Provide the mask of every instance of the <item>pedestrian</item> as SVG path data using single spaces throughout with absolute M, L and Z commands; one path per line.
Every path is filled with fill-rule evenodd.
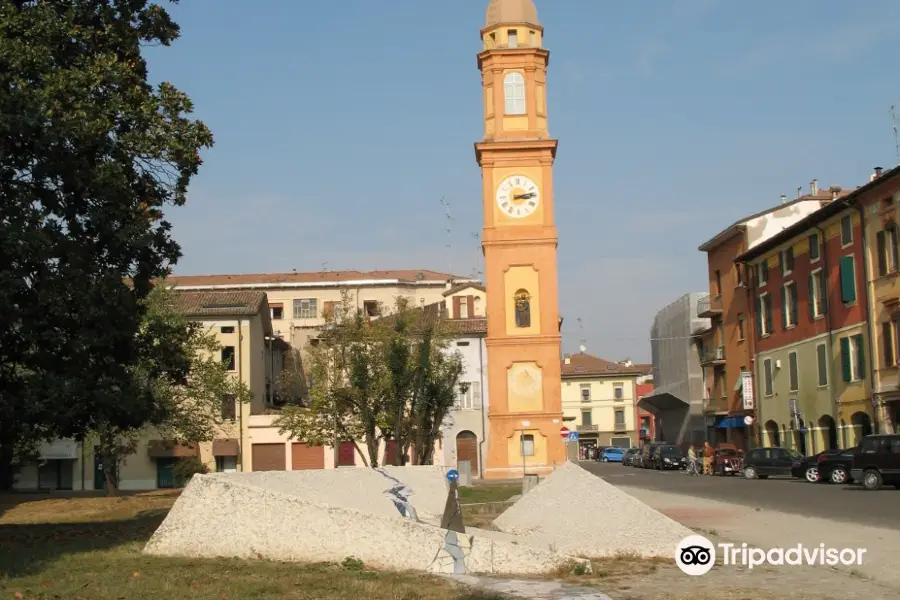
M 697 454 L 693 445 L 690 444 L 687 457 L 689 462 L 688 473 L 693 475 L 696 474 L 700 474 L 697 465 Z
M 712 460 L 715 452 L 713 448 L 707 440 L 704 445 L 703 452 L 703 460 L 704 474 L 708 475 L 712 475 Z

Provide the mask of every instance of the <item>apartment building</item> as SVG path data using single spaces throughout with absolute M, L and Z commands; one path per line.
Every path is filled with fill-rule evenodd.
M 759 244 L 736 259 L 736 264 L 745 268 L 749 281 L 755 337 L 756 411 L 766 446 L 789 446 L 807 456 L 829 449 L 854 446 L 862 436 L 872 432 L 871 376 L 867 366 L 870 356 L 867 327 L 868 308 L 864 257 L 865 243 L 860 215 L 852 203 L 853 195 L 846 195 Z
M 265 292 L 269 300 L 270 316 L 276 334 L 298 350 L 303 350 L 310 340 L 314 339 L 347 293 L 354 306 L 373 317 L 392 309 L 398 297 L 407 298 L 413 305 L 422 307 L 444 300 L 443 294 L 450 286 L 465 283 L 480 284 L 477 280 L 429 270 L 392 270 L 367 272 L 351 271 L 329 271 L 298 273 L 223 275 L 192 275 L 172 276 L 167 280 L 179 289 L 189 291 L 251 290 Z
M 737 221 L 718 233 L 698 248 L 707 254 L 709 295 L 700 302 L 699 317 L 710 319 L 710 327 L 699 334 L 706 393 L 704 407 L 708 440 L 712 442 L 729 442 L 743 448 L 750 447 L 752 439 L 759 437 L 755 427 L 746 423 L 755 419 L 752 390 L 744 391 L 744 385 L 752 385 L 752 332 L 749 326 L 750 298 L 747 286 L 747 274 L 734 259 L 841 196 L 840 189 L 820 190 L 814 180 L 808 193 L 788 202 L 783 196 L 781 204 Z
M 900 432 L 900 253 L 898 249 L 900 230 L 900 167 L 887 171 L 876 168 L 868 184 L 858 189 L 850 198 L 857 209 L 864 229 L 866 276 L 865 292 L 869 299 L 868 329 L 871 345 L 873 387 L 872 410 L 878 432 Z
M 251 390 L 252 398 L 249 403 L 238 403 L 232 398 L 224 399 L 215 441 L 193 444 L 175 444 L 151 428 L 143 433 L 136 452 L 127 458 L 120 469 L 120 490 L 140 490 L 175 487 L 173 469 L 179 458 L 198 457 L 212 470 L 223 471 L 266 470 L 274 461 L 272 447 L 261 443 L 253 420 L 274 410 L 273 392 L 281 367 L 285 344 L 273 335 L 269 306 L 264 291 L 175 291 L 175 308 L 190 320 L 199 323 L 215 335 L 221 347 L 221 356 L 234 376 Z M 40 463 L 23 467 L 16 484 L 17 489 L 70 490 L 104 489 L 106 483 L 102 464 L 91 443 L 80 444 L 70 440 L 53 440 L 40 448 Z M 265 435 L 278 435 L 269 430 Z M 286 441 L 281 440 L 281 447 L 285 448 Z
M 637 400 L 636 380 L 645 373 L 639 368 L 624 365 L 587 354 L 582 347 L 582 352 L 564 356 L 561 364 L 562 378 L 562 404 L 565 421 L 570 430 L 578 431 L 580 448 L 594 448 L 606 446 L 635 447 L 639 441 L 636 406 Z

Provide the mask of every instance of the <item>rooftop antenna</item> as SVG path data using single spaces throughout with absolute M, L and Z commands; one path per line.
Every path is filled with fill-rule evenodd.
M 898 137 L 898 129 L 896 111 L 896 104 L 890 106 L 889 111 L 891 115 L 892 119 L 892 126 L 895 143 L 895 152 L 897 163 L 900 166 L 900 137 Z
M 446 226 L 445 231 L 447 235 L 447 242 L 446 247 L 448 251 L 448 272 L 452 274 L 452 221 L 454 221 L 450 211 L 450 202 L 443 196 L 439 202 L 445 207 L 445 214 Z
M 321 270 L 324 272 L 328 271 L 327 266 L 328 262 L 322 262 L 321 265 Z

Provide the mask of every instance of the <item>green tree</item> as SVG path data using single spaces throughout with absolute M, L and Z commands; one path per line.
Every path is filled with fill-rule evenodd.
M 9 487 L 17 449 L 54 436 L 82 438 L 96 420 L 126 431 L 154 419 L 155 399 L 146 387 L 136 385 L 134 370 L 152 350 L 140 345 L 157 341 L 139 333 L 152 281 L 165 275 L 181 254 L 163 209 L 184 204 L 188 185 L 201 164 L 200 151 L 212 145 L 212 135 L 203 123 L 189 118 L 193 106 L 187 96 L 168 83 L 150 86 L 142 50 L 144 45 L 170 45 L 180 30 L 163 8 L 145 0 L 0 0 L 0 343 L 0 488 Z
M 221 359 L 221 346 L 213 332 L 201 324 L 189 321 L 177 310 L 176 293 L 161 283 L 154 287 L 145 302 L 146 308 L 140 334 L 151 340 L 156 351 L 145 353 L 142 360 L 133 370 L 134 388 L 142 390 L 144 395 L 152 399 L 152 411 L 146 422 L 130 426 L 123 426 L 116 422 L 98 419 L 92 431 L 91 439 L 96 443 L 103 467 L 109 493 L 115 493 L 119 484 L 119 470 L 123 462 L 136 451 L 140 438 L 150 434 L 179 443 L 211 442 L 223 423 L 223 402 L 237 401 L 238 405 L 251 401 L 251 392 L 246 385 L 233 377 Z M 180 364 L 173 364 L 164 359 L 174 355 Z

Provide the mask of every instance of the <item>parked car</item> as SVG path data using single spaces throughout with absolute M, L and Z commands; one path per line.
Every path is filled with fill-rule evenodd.
M 639 455 L 640 449 L 636 448 L 630 448 L 625 451 L 622 462 L 622 466 L 634 466 L 633 462 L 634 462 L 635 457 Z
M 851 474 L 854 457 L 860 448 L 856 447 L 844 450 L 839 450 L 826 454 L 822 454 L 817 460 L 817 471 L 820 482 L 828 482 L 836 484 L 849 484 L 853 482 Z
M 841 452 L 841 449 L 830 449 L 808 457 L 804 457 L 792 466 L 792 476 L 799 479 L 804 479 L 809 482 L 814 483 L 821 481 L 820 473 L 818 465 L 821 458 L 832 454 Z
M 745 456 L 743 468 L 743 472 L 746 479 L 766 479 L 771 476 L 791 476 L 793 467 L 799 464 L 804 457 L 794 450 L 780 447 L 771 447 L 769 448 L 756 448 L 749 451 Z
M 654 468 L 654 458 L 658 449 L 665 444 L 657 442 L 647 444 L 642 448 L 640 461 L 636 466 L 647 469 Z
M 652 459 L 651 466 L 657 470 L 680 469 L 686 469 L 687 465 L 687 460 L 683 451 L 679 446 L 673 445 L 660 445 L 654 454 Z
M 886 485 L 892 485 L 900 489 L 900 434 L 878 434 L 867 436 L 863 438 L 858 451 L 853 458 L 851 476 L 853 480 L 861 482 L 864 488 L 868 490 L 876 490 Z
M 736 446 L 729 444 L 719 444 L 716 448 L 711 467 L 714 475 L 724 476 L 742 473 L 743 467 L 743 453 Z
M 600 454 L 600 462 L 622 462 L 625 453 L 625 449 L 617 447 L 610 447 L 604 449 Z

